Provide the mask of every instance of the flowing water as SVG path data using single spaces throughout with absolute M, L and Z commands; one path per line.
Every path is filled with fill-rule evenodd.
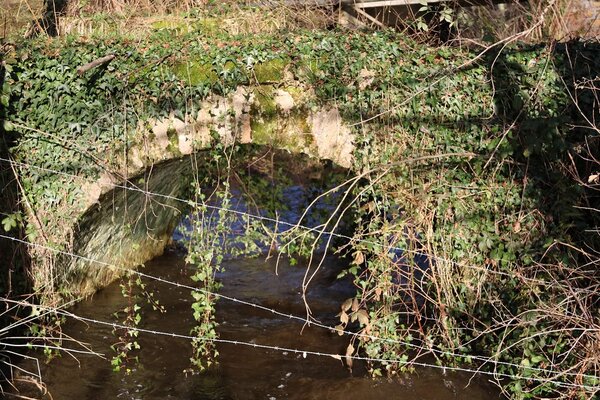
M 189 340 L 140 332 L 139 363 L 129 363 L 133 370 L 129 375 L 112 371 L 110 360 L 114 353 L 109 346 L 118 340 L 110 327 L 70 320 L 63 329 L 70 337 L 87 342 L 95 351 L 105 354 L 106 360 L 91 355 L 79 355 L 74 359 L 65 354 L 46 365 L 41 364 L 41 372 L 49 394 L 44 395 L 24 384 L 21 394 L 35 398 L 54 399 L 196 399 L 385 399 L 486 399 L 499 399 L 498 391 L 481 377 L 429 368 L 417 368 L 416 373 L 402 375 L 393 379 L 371 379 L 365 374 L 366 366 L 357 362 L 351 372 L 340 361 L 333 358 L 299 354 L 283 350 L 264 349 L 232 344 L 218 344 L 219 365 L 202 374 L 184 373 L 190 366 L 191 347 Z M 221 298 L 217 304 L 218 332 L 221 338 L 243 342 L 327 353 L 344 354 L 349 339 L 315 326 L 306 327 L 300 322 Z M 224 264 L 225 270 L 217 277 L 224 284 L 221 293 L 286 313 L 303 316 L 305 309 L 300 294 L 302 278 L 305 272 L 303 266 L 291 266 L 284 259 L 278 266 L 273 259 L 253 259 L 231 260 Z M 188 335 L 193 325 L 190 291 L 160 282 L 145 280 L 148 289 L 153 291 L 167 312 L 159 313 L 146 306 L 140 327 Z M 328 258 L 309 289 L 308 298 L 314 317 L 333 327 L 341 303 L 353 294 L 353 287 L 350 281 L 334 279 L 343 265 L 340 260 Z M 113 314 L 127 306 L 127 300 L 122 296 L 119 284 L 115 283 L 71 309 L 72 313 L 104 321 L 119 322 Z M 174 251 L 147 263 L 143 272 L 170 280 L 193 285 L 182 255 Z M 35 364 L 23 361 L 21 368 L 35 370 Z M 65 347 L 76 347 L 66 342 Z
M 304 351 L 331 354 L 344 354 L 349 343 L 349 337 L 270 312 L 221 298 L 216 305 L 219 338 L 245 344 L 217 343 L 219 365 L 203 373 L 189 373 L 192 348 L 189 339 L 140 332 L 138 340 L 142 350 L 130 352 L 139 356 L 139 361 L 126 364 L 132 369 L 130 374 L 112 371 L 111 360 L 116 353 L 110 347 L 118 341 L 118 334 L 109 326 L 68 319 L 62 331 L 71 337 L 88 344 L 91 349 L 104 355 L 104 359 L 92 355 L 76 354 L 75 358 L 64 353 L 47 364 L 40 363 L 40 373 L 48 393 L 44 394 L 33 384 L 27 384 L 27 373 L 20 372 L 17 381 L 21 394 L 30 398 L 64 400 L 127 399 L 161 400 L 166 399 L 267 399 L 401 399 L 406 400 L 499 399 L 498 390 L 483 378 L 434 368 L 417 368 L 414 373 L 397 376 L 392 379 L 370 379 L 365 363 L 355 362 L 351 372 L 340 359 L 303 353 Z M 223 263 L 224 270 L 216 277 L 223 285 L 220 294 L 266 307 L 289 315 L 306 316 L 306 309 L 301 294 L 301 287 L 306 268 L 302 263 L 293 266 L 284 258 L 278 264 L 275 257 L 267 260 L 264 256 L 253 259 L 233 259 Z M 190 290 L 154 280 L 143 279 L 147 291 L 153 293 L 166 312 L 154 311 L 148 304 L 143 307 L 140 328 L 189 336 L 195 322 L 192 316 L 192 298 Z M 342 260 L 328 256 L 309 286 L 307 297 L 313 317 L 330 327 L 339 323 L 336 317 L 344 300 L 354 296 L 356 290 L 349 278 L 335 279 L 347 264 Z M 121 291 L 120 282 L 116 282 L 68 310 L 79 316 L 112 323 L 120 323 L 124 317 L 114 315 L 129 305 Z M 182 253 L 171 249 L 164 255 L 149 262 L 141 269 L 145 274 L 192 286 L 198 285 L 190 279 L 191 273 Z M 277 212 L 281 220 L 296 223 L 315 194 L 309 184 L 283 187 L 284 209 Z M 304 225 L 317 226 L 322 215 L 331 215 L 333 202 L 321 201 L 302 221 Z M 184 243 L 189 236 L 189 219 L 184 219 L 173 238 Z M 19 364 L 21 370 L 38 371 L 37 364 L 30 359 Z M 241 199 L 234 207 L 241 213 L 249 210 Z M 73 342 L 64 341 L 63 347 L 82 349 Z M 243 221 L 232 227 L 231 232 L 243 231 Z M 29 356 L 45 359 L 41 353 L 30 352 Z M 272 229 L 288 229 L 288 225 L 282 224 Z M 257 348 L 254 344 L 276 348 Z

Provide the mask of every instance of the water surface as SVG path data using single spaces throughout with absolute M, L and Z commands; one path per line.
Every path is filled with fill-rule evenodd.
M 356 363 L 351 372 L 337 359 L 281 351 L 228 344 L 218 344 L 219 366 L 201 374 L 186 373 L 192 350 L 188 340 L 142 333 L 139 338 L 142 349 L 139 353 L 139 363 L 131 363 L 133 371 L 130 375 L 112 372 L 110 360 L 114 353 L 109 346 L 118 340 L 110 327 L 69 320 L 64 329 L 68 335 L 88 343 L 95 351 L 105 354 L 106 361 L 93 356 L 78 355 L 76 360 L 66 355 L 40 367 L 50 397 L 24 384 L 21 394 L 35 398 L 52 399 L 237 399 L 392 399 L 415 400 L 428 399 L 445 400 L 454 399 L 487 400 L 500 398 L 497 389 L 480 377 L 472 379 L 470 374 L 444 373 L 440 369 L 418 368 L 416 372 L 391 379 L 372 380 L 367 376 L 365 363 Z M 301 322 L 281 317 L 266 311 L 220 299 L 217 306 L 218 331 L 221 338 L 251 343 L 329 353 L 344 354 L 349 339 L 315 326 L 303 327 Z M 275 260 L 260 259 L 229 260 L 217 278 L 224 284 L 221 293 L 283 312 L 304 316 L 306 311 L 300 295 L 304 266 L 290 266 L 284 259 L 276 270 Z M 189 290 L 154 281 L 144 281 L 167 311 L 163 314 L 145 307 L 140 327 L 147 329 L 165 331 L 188 335 L 194 325 L 190 305 L 192 301 Z M 323 323 L 334 326 L 341 302 L 355 293 L 350 281 L 334 279 L 342 267 L 340 261 L 328 258 L 311 286 L 308 296 L 313 315 Z M 75 314 L 105 321 L 118 322 L 113 314 L 128 305 L 116 283 L 71 309 Z M 142 272 L 170 280 L 192 285 L 182 255 L 171 252 L 148 263 Z M 20 367 L 34 369 L 34 364 L 25 362 Z

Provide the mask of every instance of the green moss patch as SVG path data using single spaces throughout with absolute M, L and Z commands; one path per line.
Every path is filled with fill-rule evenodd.
M 181 156 L 181 154 L 179 150 L 179 139 L 178 132 L 172 127 L 167 130 L 167 135 L 169 143 L 167 147 L 167 150 L 172 154 L 177 157 L 177 156 Z
M 289 62 L 287 59 L 281 58 L 275 58 L 268 61 L 260 62 L 254 66 L 254 74 L 257 81 L 262 84 L 265 83 L 274 83 L 282 81 L 284 76 L 284 71 Z
M 166 20 L 160 20 L 155 22 L 151 24 L 152 29 L 157 31 L 164 30 L 169 31 L 169 33 L 179 34 L 183 34 L 191 32 L 194 30 L 194 27 L 187 21 L 179 19 L 170 19 Z
M 252 119 L 251 126 L 253 143 L 258 144 L 272 145 L 282 149 L 294 152 L 301 152 L 312 147 L 313 139 L 309 125 L 307 121 L 307 114 L 300 112 L 296 112 L 286 117 L 280 116 L 265 116 Z
M 275 118 L 256 118 L 251 121 L 251 126 L 253 143 L 258 144 L 274 144 L 274 139 L 277 135 L 277 122 Z
M 219 76 L 214 70 L 211 64 L 193 61 L 188 62 L 181 62 L 176 64 L 173 68 L 173 72 L 178 78 L 192 86 L 205 85 L 213 85 L 219 80 Z
M 253 107 L 255 112 L 259 115 L 266 117 L 271 117 L 277 114 L 277 106 L 274 99 L 275 95 L 275 90 L 273 86 L 269 85 L 260 85 L 254 89 L 255 102 Z
M 208 18 L 204 18 L 197 21 L 194 24 L 195 29 L 199 32 L 213 36 L 218 34 L 222 31 L 221 27 L 222 23 L 219 19 L 210 17 Z

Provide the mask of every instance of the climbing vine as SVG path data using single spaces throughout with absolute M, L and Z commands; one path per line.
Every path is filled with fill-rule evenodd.
M 215 303 L 221 283 L 216 281 L 216 274 L 223 269 L 221 264 L 226 254 L 226 243 L 230 241 L 231 227 L 234 220 L 228 210 L 231 195 L 228 183 L 224 183 L 222 187 L 216 192 L 215 199 L 221 208 L 217 211 L 209 210 L 206 205 L 206 197 L 202 192 L 201 187 L 196 184 L 196 206 L 192 209 L 191 220 L 192 230 L 186 262 L 193 265 L 194 271 L 191 279 L 199 284 L 199 290 L 191 292 L 194 300 L 192 304 L 193 316 L 198 325 L 191 332 L 198 338 L 193 341 L 194 354 L 191 359 L 192 364 L 201 371 L 209 367 L 214 363 L 218 353 L 212 340 L 217 338 L 215 316 Z
M 146 285 L 140 276 L 132 272 L 127 274 L 122 279 L 120 286 L 122 295 L 126 302 L 126 306 L 114 315 L 117 319 L 120 325 L 128 328 L 115 328 L 113 332 L 117 338 L 117 342 L 112 345 L 111 347 L 115 353 L 111 360 L 111 364 L 115 372 L 123 371 L 127 374 L 131 374 L 135 365 L 139 362 L 138 354 L 141 347 L 138 341 L 139 332 L 138 328 L 142 320 L 142 308 L 144 304 L 149 306 L 154 311 L 162 313 L 166 312 L 166 310 L 155 297 L 153 292 L 147 290 Z M 144 266 L 138 266 L 141 270 Z
M 196 178 L 192 184 L 194 195 L 186 225 L 187 251 L 186 262 L 192 269 L 191 279 L 197 284 L 197 290 L 192 291 L 192 312 L 196 325 L 191 331 L 196 337 L 193 342 L 192 368 L 202 371 L 214 365 L 219 354 L 213 342 L 218 336 L 215 315 L 218 292 L 223 285 L 216 277 L 223 272 L 223 261 L 234 258 L 264 256 L 286 257 L 293 267 L 300 258 L 306 259 L 321 247 L 317 235 L 304 225 L 322 220 L 322 210 L 328 206 L 322 203 L 314 207 L 310 217 L 305 214 L 304 219 L 296 222 L 302 226 L 294 226 L 284 219 L 279 226 L 280 213 L 288 210 L 282 190 L 289 176 L 280 169 L 269 170 L 265 173 L 250 173 L 248 165 L 255 165 L 265 158 L 265 154 L 257 154 L 257 150 L 216 144 L 208 153 L 196 156 L 203 161 L 195 164 L 201 166 L 195 174 Z M 251 216 L 258 215 L 265 219 L 258 219 Z
M 349 340 L 348 355 L 359 353 L 387 361 L 368 366 L 373 375 L 392 375 L 411 366 L 416 350 L 429 352 L 443 365 L 475 363 L 498 374 L 498 383 L 514 398 L 593 397 L 597 389 L 597 327 L 598 296 L 593 290 L 599 279 L 588 249 L 598 249 L 597 216 L 588 209 L 596 197 L 571 178 L 575 170 L 582 175 L 592 167 L 580 149 L 598 134 L 581 128 L 583 116 L 597 117 L 594 92 L 582 90 L 576 108 L 569 94 L 600 69 L 595 44 L 513 45 L 491 49 L 479 57 L 469 49 L 420 46 L 393 32 L 299 32 L 281 37 L 270 35 L 234 36 L 204 28 L 204 36 L 158 28 L 147 41 L 133 43 L 124 37 L 103 41 L 71 37 L 54 41 L 38 40 L 18 45 L 9 81 L 11 92 L 5 117 L 17 145 L 11 150 L 17 161 L 62 173 L 20 167 L 19 172 L 27 202 L 27 230 L 30 241 L 68 250 L 71 230 L 85 204 L 82 186 L 66 174 L 97 180 L 104 171 L 127 172 L 126 155 L 150 141 L 149 121 L 169 117 L 196 119 L 203 100 L 212 94 L 229 95 L 241 85 L 258 87 L 251 129 L 265 138 L 272 134 L 279 111 L 272 100 L 280 88 L 305 98 L 305 108 L 287 116 L 303 126 L 309 110 L 335 105 L 356 138 L 352 174 L 337 208 L 329 209 L 324 231 L 333 229 L 345 215 L 353 217 L 353 240 L 340 246 L 353 261 L 347 272 L 354 277 L 358 296 L 340 309 L 338 331 L 351 329 L 360 335 Z M 237 147 L 212 141 L 214 152 L 199 164 L 212 166 L 213 174 L 195 173 L 188 260 L 197 284 L 192 311 L 196 321 L 193 364 L 201 369 L 211 366 L 217 353 L 211 341 L 217 334 L 214 314 L 220 264 L 227 255 L 257 254 L 270 249 L 309 257 L 327 238 L 317 230 L 280 232 L 271 225 L 232 216 L 234 156 Z M 37 269 L 37 286 L 69 298 L 68 279 L 52 280 L 67 274 L 42 254 L 35 260 L 50 267 Z M 110 53 L 117 55 L 113 62 L 87 75 L 77 74 L 76 67 Z M 244 185 L 257 196 L 265 196 L 268 180 Z M 240 226 L 241 240 L 236 245 L 230 234 Z M 167 144 L 177 150 L 172 129 Z M 278 202 L 276 190 L 268 200 Z M 389 340 L 371 341 L 370 335 Z

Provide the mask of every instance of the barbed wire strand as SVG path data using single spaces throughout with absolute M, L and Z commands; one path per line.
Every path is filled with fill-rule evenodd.
M 113 188 L 117 188 L 137 192 L 150 197 L 158 197 L 179 202 L 188 205 L 198 205 L 218 211 L 223 211 L 236 214 L 245 217 L 269 222 L 293 228 L 299 228 L 311 232 L 315 232 L 324 235 L 330 235 L 342 239 L 377 246 L 411 255 L 425 257 L 433 260 L 447 263 L 466 268 L 511 278 L 515 278 L 515 275 L 507 272 L 495 270 L 479 266 L 462 263 L 442 257 L 428 254 L 423 252 L 393 246 L 389 246 L 373 241 L 355 238 L 335 232 L 308 226 L 250 213 L 243 211 L 229 209 L 213 205 L 188 200 L 165 194 L 147 191 L 136 186 L 129 186 L 117 184 L 113 184 Z M 83 180 L 91 183 L 93 181 L 84 177 L 68 173 L 34 165 L 11 160 L 0 157 L 0 161 L 2 161 L 27 168 L 32 168 L 52 173 Z M 553 284 L 556 282 L 532 278 L 519 275 L 518 279 L 541 285 L 548 285 Z
M 510 366 L 525 370 L 546 373 L 552 373 L 552 370 L 496 360 L 491 357 L 461 354 L 445 351 L 388 338 L 383 338 L 373 335 L 342 330 L 326 325 L 314 320 L 309 320 L 305 317 L 301 317 L 290 313 L 286 313 L 251 302 L 225 295 L 208 291 L 208 290 L 172 281 L 136 270 L 119 266 L 102 261 L 79 255 L 63 251 L 39 244 L 32 243 L 16 238 L 0 234 L 0 238 L 10 240 L 27 245 L 43 249 L 101 266 L 114 269 L 133 274 L 152 280 L 173 286 L 210 295 L 243 305 L 262 310 L 269 313 L 304 323 L 309 326 L 314 325 L 314 326 L 353 337 L 364 338 L 371 340 L 404 345 L 415 350 L 436 353 L 440 355 L 461 358 L 468 358 L 482 362 L 481 367 L 486 364 Z M 563 375 L 578 376 L 593 379 L 595 379 L 595 376 L 576 373 L 564 372 Z M 5 301 L 11 301 L 7 299 L 1 299 Z M 42 307 L 37 305 L 34 307 Z
M 450 366 L 445 366 L 422 362 L 397 359 L 387 359 L 354 355 L 346 355 L 293 348 L 248 342 L 236 340 L 217 338 L 207 338 L 181 334 L 171 332 L 154 330 L 137 327 L 128 326 L 123 324 L 99 320 L 81 316 L 65 310 L 59 310 L 57 313 L 83 322 L 106 326 L 116 329 L 124 329 L 149 334 L 189 340 L 199 340 L 224 344 L 237 345 L 281 352 L 285 352 L 297 354 L 305 358 L 309 355 L 332 358 L 341 361 L 345 359 L 350 359 L 360 361 L 383 363 L 393 363 L 408 366 L 418 366 L 418 367 L 439 369 L 443 371 L 452 371 L 492 376 L 496 378 L 521 379 L 533 380 L 542 383 L 550 383 L 560 387 L 567 387 L 595 391 L 598 387 L 575 383 L 556 381 L 551 379 L 547 379 L 528 376 L 513 375 L 500 372 L 495 372 L 483 371 L 466 368 Z
M 91 355 L 95 356 L 104 357 L 104 354 L 100 353 L 83 350 L 74 349 L 70 348 L 65 348 L 60 346 L 46 345 L 30 343 L 19 344 L 17 343 L 11 343 L 1 342 L 2 346 L 18 348 L 38 348 L 58 350 L 63 351 L 67 353 L 75 353 Z M 59 314 L 62 312 L 54 311 Z M 30 336 L 29 339 L 33 339 Z

